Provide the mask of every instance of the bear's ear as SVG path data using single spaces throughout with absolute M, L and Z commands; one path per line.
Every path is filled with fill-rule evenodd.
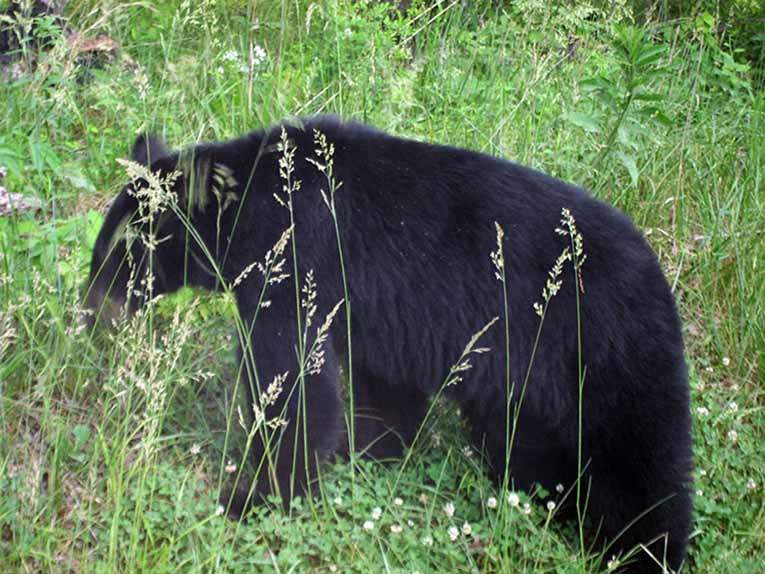
M 136 162 L 147 167 L 155 162 L 168 156 L 170 153 L 160 139 L 148 134 L 140 134 L 132 147 L 131 158 Z

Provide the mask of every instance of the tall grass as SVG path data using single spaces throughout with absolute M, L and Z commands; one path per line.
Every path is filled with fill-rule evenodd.
M 291 115 L 338 112 L 404 135 L 481 150 L 524 163 L 582 185 L 624 210 L 643 228 L 665 267 L 684 317 L 693 396 L 697 466 L 696 528 L 686 572 L 757 572 L 764 554 L 765 467 L 757 453 L 765 430 L 760 380 L 765 367 L 764 170 L 765 96 L 751 84 L 757 73 L 719 43 L 714 26 L 692 19 L 635 27 L 626 8 L 606 14 L 580 3 L 575 10 L 551 9 L 543 3 L 418 2 L 404 15 L 376 2 L 167 2 L 148 4 L 71 0 L 66 24 L 86 34 L 110 34 L 121 50 L 105 69 L 84 70 L 62 31 L 47 26 L 53 48 L 8 70 L 0 87 L 0 165 L 8 168 L 3 187 L 44 201 L 41 212 L 0 218 L 0 560 L 4 571 L 154 572 L 159 571 L 394 571 L 579 572 L 611 557 L 586 557 L 571 526 L 558 526 L 522 492 L 510 499 L 489 481 L 478 457 L 471 456 L 453 408 L 436 402 L 405 463 L 391 469 L 361 460 L 325 468 L 311 499 L 296 499 L 288 514 L 261 508 L 246 525 L 219 517 L 217 497 L 223 485 L 258 471 L 247 457 L 248 433 L 237 430 L 237 408 L 244 404 L 236 382 L 252 363 L 238 364 L 230 338 L 247 342 L 250 325 L 242 324 L 230 298 L 187 292 L 161 299 L 145 311 L 151 330 L 137 318 L 112 335 L 91 339 L 79 329 L 81 286 L 105 205 L 126 178 L 118 163 L 139 131 L 154 130 L 176 145 L 231 137 Z M 326 193 L 342 202 L 342 190 L 328 173 Z M 345 284 L 345 319 L 352 311 Z

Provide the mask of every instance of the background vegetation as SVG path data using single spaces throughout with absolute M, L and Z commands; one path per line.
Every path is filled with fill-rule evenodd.
M 415 0 L 404 14 L 384 3 L 298 0 L 137 2 L 71 0 L 62 18 L 14 16 L 0 23 L 19 51 L 3 60 L 0 85 L 0 165 L 8 171 L 0 185 L 42 207 L 0 217 L 0 569 L 4 572 L 409 572 L 588 572 L 608 569 L 611 556 L 581 556 L 573 529 L 550 522 L 550 512 L 521 495 L 517 505 L 487 479 L 478 454 L 469 450 L 453 408 L 441 407 L 407 468 L 338 464 L 325 470 L 319 496 L 295 501 L 288 513 L 263 508 L 244 526 L 218 515 L 218 490 L 239 467 L 235 387 L 226 383 L 235 373 L 231 302 L 187 291 L 161 301 L 153 311 L 153 328 L 136 321 L 112 336 L 90 340 L 79 326 L 81 291 L 94 238 L 109 200 L 126 178 L 119 164 L 137 133 L 152 129 L 175 145 L 228 138 L 288 116 L 332 112 L 374 124 L 397 134 L 467 147 L 503 156 L 583 185 L 628 213 L 645 232 L 664 265 L 684 318 L 692 387 L 696 465 L 696 527 L 685 572 L 761 572 L 765 554 L 765 414 L 761 376 L 765 367 L 765 141 L 765 95 L 763 91 L 763 15 L 757 2 L 484 2 Z

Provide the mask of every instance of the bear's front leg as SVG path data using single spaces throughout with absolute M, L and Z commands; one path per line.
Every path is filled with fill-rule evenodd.
M 232 492 L 224 495 L 221 500 L 231 518 L 239 518 L 254 504 L 262 503 L 269 495 L 278 495 L 286 506 L 294 495 L 308 491 L 319 464 L 337 449 L 342 435 L 342 413 L 338 389 L 339 364 L 329 339 L 317 350 L 313 336 L 304 342 L 301 364 L 296 322 L 287 302 L 281 310 L 272 308 L 265 310 L 252 327 L 249 347 L 242 349 L 244 380 L 253 417 L 249 440 L 249 454 L 256 470 L 252 480 L 240 482 Z M 311 350 L 315 353 L 321 352 L 322 361 L 310 361 Z

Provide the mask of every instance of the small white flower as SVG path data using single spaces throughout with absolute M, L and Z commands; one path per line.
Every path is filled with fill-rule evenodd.
M 619 567 L 620 563 L 618 559 L 614 556 L 607 562 L 607 567 L 609 571 L 613 570 Z
M 747 489 L 750 490 L 756 490 L 758 485 L 757 486 L 757 482 L 753 479 L 749 478 L 747 482 Z
M 527 502 L 523 504 L 523 506 L 522 510 L 523 514 L 527 515 L 531 513 L 531 507 L 529 503 Z
M 336 496 L 333 500 L 334 504 L 338 506 L 342 505 L 342 499 L 340 496 Z
M 190 451 L 192 455 L 197 455 L 201 452 L 201 448 L 199 444 L 195 443 L 191 446 L 191 447 Z
M 390 526 L 390 531 L 395 534 L 401 533 L 403 529 L 401 528 L 403 527 L 398 524 L 394 524 Z
M 556 507 L 556 503 L 553 501 L 551 500 L 547 502 L 546 507 L 549 512 L 552 512 Z
M 261 46 L 256 44 L 253 48 L 252 53 L 252 61 L 254 66 L 258 66 L 266 60 L 267 56 L 266 52 Z
M 707 416 L 709 415 L 709 411 L 707 407 L 701 406 L 696 408 L 697 413 L 701 416 Z
M 738 411 L 738 406 L 736 402 L 731 402 L 729 405 L 729 410 L 734 413 Z
M 224 469 L 226 473 L 231 474 L 237 471 L 237 465 L 231 461 L 229 460 L 227 464 Z
M 455 507 L 453 503 L 449 502 L 450 503 L 445 504 L 443 508 L 444 513 L 449 517 L 453 517 L 453 516 L 455 512 Z
M 422 544 L 425 546 L 432 546 L 433 544 L 433 538 L 429 535 L 422 538 Z
M 448 528 L 448 534 L 451 541 L 456 541 L 459 536 L 459 530 L 456 526 L 452 526 Z
M 699 469 L 699 475 L 700 477 L 704 477 L 707 476 L 707 471 L 705 469 L 701 469 L 700 471 Z
M 338 571 L 338 569 L 336 565 L 335 564 L 331 564 L 328 569 L 329 569 L 330 572 L 334 573 Z
M 492 496 L 488 498 L 486 504 L 488 508 L 493 509 L 497 507 L 498 503 L 496 498 Z
M 695 493 L 697 497 L 703 497 L 703 490 L 699 489 L 697 489 Z
M 381 516 L 382 514 L 382 510 L 380 507 L 376 507 L 372 509 L 371 515 L 374 520 L 378 520 Z
M 472 532 L 472 527 L 467 521 L 463 523 L 462 528 L 462 532 L 465 536 L 469 536 Z
M 223 55 L 223 59 L 227 61 L 234 62 L 238 61 L 239 59 L 239 55 L 237 51 L 235 50 L 227 50 Z
M 402 506 L 403 504 L 403 499 L 399 497 L 395 497 L 393 501 L 396 506 Z
M 413 528 L 415 524 L 413 520 L 409 519 L 407 521 L 407 525 L 411 528 L 412 526 Z
M 471 458 L 473 456 L 473 452 L 470 446 L 466 445 L 462 450 L 463 455 L 467 458 Z
M 727 367 L 728 366 L 730 365 L 730 358 L 726 356 L 722 358 L 722 364 Z
M 707 366 L 705 369 L 705 371 L 709 373 L 713 373 L 714 371 L 714 370 L 711 366 Z
M 363 523 L 363 528 L 366 530 L 373 530 L 374 528 L 374 523 L 370 520 L 368 520 Z
M 738 434 L 737 436 L 737 431 L 733 429 L 731 429 L 727 434 L 727 438 L 732 442 L 737 442 Z
M 222 515 L 225 513 L 225 509 L 223 505 L 219 505 L 217 506 L 215 514 L 218 516 Z
M 518 507 L 520 503 L 520 499 L 518 495 L 514 492 L 510 492 L 507 496 L 507 500 L 508 504 L 512 507 Z
M 429 502 L 429 498 L 427 494 L 423 493 L 418 497 L 419 502 L 424 505 L 425 505 Z
M 560 484 L 560 483 L 556 485 L 555 489 L 557 493 L 561 494 L 564 492 L 564 488 L 563 484 Z

